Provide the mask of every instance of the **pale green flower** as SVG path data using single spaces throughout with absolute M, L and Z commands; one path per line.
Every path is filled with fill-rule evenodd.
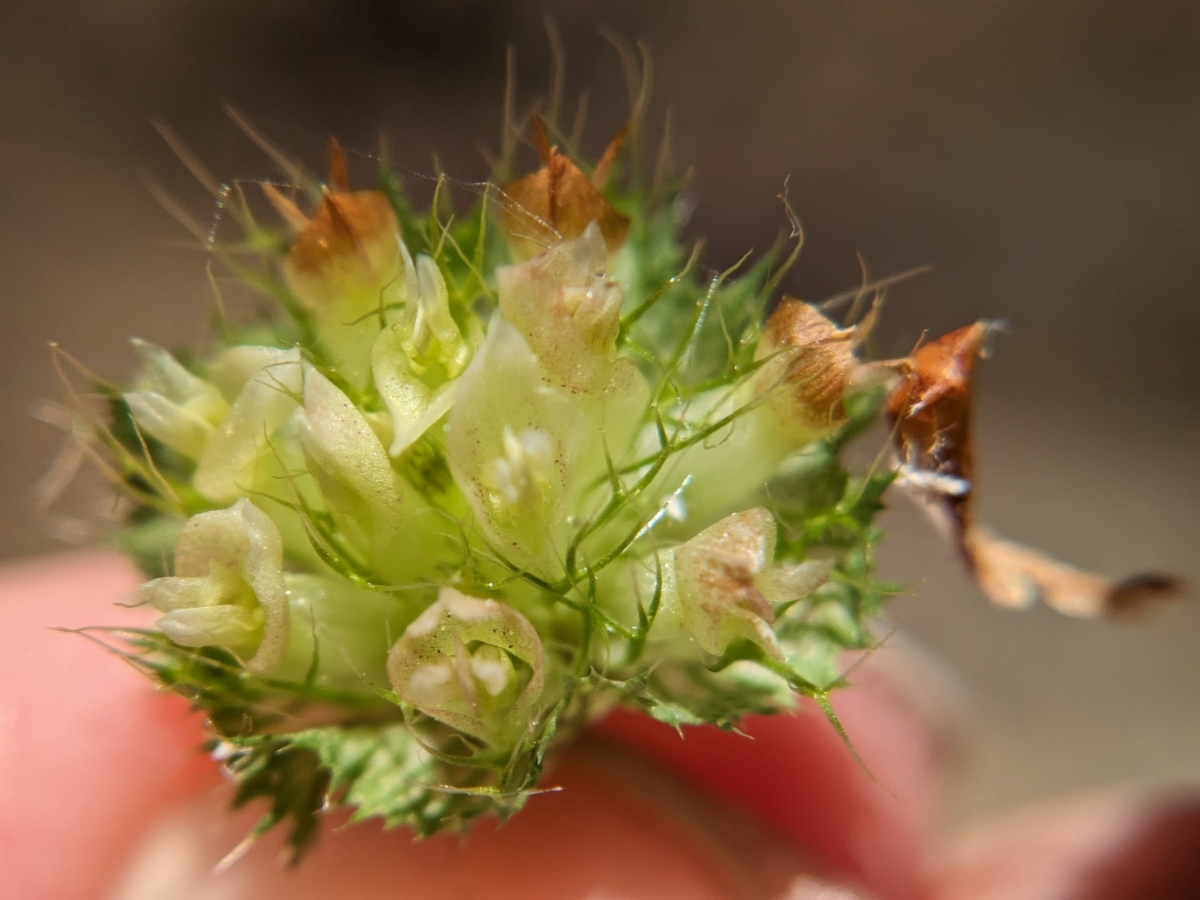
M 813 560 L 801 564 L 773 565 L 776 543 L 776 523 L 769 510 L 758 508 L 726 517 L 673 551 L 674 578 L 673 586 L 682 624 L 704 652 L 720 658 L 733 640 L 746 639 L 758 645 L 770 656 L 782 659 L 783 654 L 773 628 L 776 604 L 804 599 L 828 579 L 833 562 Z
M 229 407 L 215 386 L 189 372 L 168 352 L 148 342 L 135 339 L 133 344 L 141 361 L 146 385 L 144 389 L 126 392 L 123 396 L 133 418 L 145 433 L 168 447 L 195 460 L 202 456 L 216 424 L 224 418 Z
M 281 662 L 287 647 L 289 619 L 282 567 L 282 542 L 278 531 L 270 519 L 244 498 L 228 509 L 202 513 L 191 518 L 182 531 L 175 552 L 175 575 L 152 580 L 140 586 L 140 598 L 165 614 L 156 625 L 173 641 L 185 647 L 222 646 L 234 652 L 252 671 L 269 671 Z
M 455 589 L 442 587 L 437 600 L 409 625 L 388 655 L 388 677 L 399 698 L 428 716 L 486 743 L 489 749 L 506 755 L 532 726 L 534 707 L 545 687 L 545 659 L 541 641 L 533 625 L 517 611 L 497 601 L 466 596 Z
M 227 354 L 237 354 L 236 359 L 218 358 L 217 367 L 231 369 L 226 378 L 228 384 L 239 386 L 231 401 L 227 415 L 218 422 L 198 461 L 194 476 L 195 489 L 202 495 L 215 503 L 229 503 L 259 486 L 264 465 L 270 454 L 270 440 L 277 430 L 290 420 L 299 403 L 302 387 L 302 370 L 299 351 L 255 347 L 230 350 Z M 246 374 L 245 380 L 238 385 L 240 374 Z M 257 364 L 248 371 L 242 367 Z

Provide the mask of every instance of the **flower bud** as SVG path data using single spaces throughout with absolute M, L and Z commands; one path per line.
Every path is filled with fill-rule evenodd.
M 586 433 L 585 401 L 561 387 L 547 382 L 545 370 L 520 334 L 500 316 L 493 317 L 486 339 L 461 380 L 456 401 L 446 424 L 447 459 L 457 484 L 468 499 L 485 534 L 515 560 L 526 565 L 546 556 L 546 575 L 553 569 L 554 549 L 564 538 L 567 516 L 564 506 L 574 476 L 578 442 Z
M 273 347 L 257 345 L 237 345 L 229 348 L 220 353 L 208 368 L 208 380 L 218 389 L 225 400 L 231 404 L 235 402 L 249 382 L 269 367 L 295 358 L 294 354 Z M 276 377 L 281 373 L 275 372 L 271 377 Z
M 827 580 L 831 567 L 829 563 L 813 561 L 787 566 L 773 566 L 777 530 L 772 514 L 762 507 L 728 516 L 674 550 L 674 587 L 677 594 L 681 623 L 706 653 L 719 658 L 734 639 L 747 639 L 760 646 L 769 655 L 782 659 L 782 652 L 771 626 L 775 620 L 774 604 L 804 598 Z
M 285 260 L 284 269 L 289 284 L 303 304 L 321 318 L 327 317 L 344 301 L 345 295 L 377 290 L 399 273 L 398 224 L 386 196 L 379 191 L 339 192 L 327 190 L 308 224 L 295 240 Z
M 874 318 L 873 311 L 854 328 L 840 329 L 814 306 L 786 297 L 769 318 L 754 353 L 760 367 L 733 392 L 720 387 L 688 400 L 688 414 L 700 421 L 717 419 L 741 411 L 733 422 L 702 447 L 691 449 L 679 468 L 690 476 L 687 495 L 689 518 L 699 526 L 744 505 L 778 469 L 783 460 L 802 446 L 829 436 L 848 421 L 843 401 L 847 393 L 865 389 L 902 365 L 903 361 L 859 362 L 854 353 Z
M 545 678 L 543 647 L 534 626 L 516 610 L 500 602 L 469 597 L 452 588 L 443 587 L 436 602 L 409 625 L 389 653 L 387 664 L 389 680 L 400 699 L 436 720 L 501 749 L 513 746 L 530 726 L 533 709 L 542 692 Z
M 404 347 L 402 334 L 398 326 L 392 326 L 379 334 L 372 351 L 372 370 L 376 388 L 387 409 L 391 420 L 392 436 L 389 452 L 394 457 L 400 455 L 451 409 L 457 394 L 457 380 L 447 381 L 433 388 L 414 372 Z
M 420 255 L 414 267 L 406 249 L 402 248 L 407 268 L 412 272 L 410 281 L 419 284 L 416 298 L 408 303 L 399 322 L 391 325 L 378 336 L 372 349 L 371 365 L 376 388 L 387 407 L 392 420 L 393 439 L 389 452 L 397 457 L 449 410 L 456 396 L 456 381 L 470 357 L 471 346 L 460 333 L 450 313 L 448 291 L 442 274 L 431 257 Z
M 285 277 L 301 303 L 320 318 L 326 318 L 345 302 L 346 295 L 375 290 L 400 273 L 399 225 L 388 198 L 380 191 L 349 191 L 345 157 L 339 143 L 330 141 L 330 179 L 324 190 L 321 202 L 295 238 L 284 262 Z M 293 207 L 288 218 L 295 221 L 304 219 Z
M 608 458 L 619 463 L 629 451 L 648 402 L 648 385 L 632 360 L 616 356 L 615 340 L 619 330 L 620 288 L 601 276 L 608 257 L 598 228 L 590 225 L 577 240 L 560 243 L 532 261 L 498 270 L 499 315 L 493 315 L 486 339 L 462 378 L 457 399 L 447 423 L 447 457 L 456 481 L 471 502 L 486 533 L 517 561 L 544 575 L 558 577 L 572 515 L 586 514 L 583 495 L 587 485 L 604 484 Z
M 304 364 L 303 408 L 297 411 L 296 417 L 307 466 L 340 530 L 355 545 L 367 553 L 373 562 L 391 571 L 402 557 L 407 558 L 414 547 L 422 543 L 411 531 L 406 534 L 402 526 L 414 524 L 403 515 L 411 503 L 410 492 L 392 468 L 387 452 L 363 415 L 344 393 L 313 367 Z
M 345 159 L 339 144 L 330 142 L 330 179 L 319 205 L 300 230 L 283 262 L 284 280 L 300 302 L 314 317 L 318 337 L 333 361 L 353 384 L 365 382 L 371 345 L 380 327 L 380 316 L 371 314 L 403 302 L 416 287 L 409 284 L 401 248 L 400 228 L 388 197 L 380 191 L 350 191 L 345 175 Z M 303 220 L 303 215 L 292 206 L 289 218 Z
M 758 372 L 754 382 L 757 392 L 767 394 L 767 404 L 796 446 L 826 437 L 847 421 L 843 401 L 848 388 L 860 383 L 873 369 L 854 357 L 862 326 L 841 329 L 814 306 L 786 296 L 768 319 L 755 354 L 755 360 L 767 360 Z
M 546 369 L 571 390 L 603 390 L 607 385 L 614 362 L 622 294 L 619 285 L 602 277 L 607 264 L 607 254 L 599 226 L 591 222 L 577 239 L 560 243 L 527 262 L 497 269 L 500 312 L 520 332 Z
M 416 257 L 415 295 L 407 305 L 401 326 L 405 334 L 404 346 L 416 371 L 421 374 L 434 365 L 442 367 L 449 378 L 457 377 L 463 370 L 470 356 L 470 346 L 464 341 L 450 312 L 449 294 L 445 280 L 436 262 L 429 256 L 421 254 Z M 408 270 L 413 268 L 406 249 L 402 248 Z
M 152 580 L 139 587 L 140 598 L 165 614 L 156 624 L 173 642 L 190 647 L 213 645 L 226 647 L 256 672 L 269 671 L 283 659 L 288 639 L 288 604 L 282 572 L 282 540 L 272 520 L 244 498 L 228 509 L 201 513 L 191 518 L 184 527 L 176 545 L 174 576 Z
M 760 394 L 767 393 L 767 403 L 794 444 L 801 445 L 829 436 L 846 422 L 846 410 L 842 403 L 849 392 L 867 390 L 871 385 L 884 382 L 907 365 L 905 360 L 860 361 L 854 354 L 870 330 L 875 318 L 875 308 L 853 328 L 839 328 L 816 307 L 786 296 L 769 318 L 755 353 L 755 360 L 766 360 L 755 378 L 755 387 Z
M 142 364 L 146 389 L 127 392 L 123 395 L 131 415 L 141 430 L 168 447 L 193 459 L 202 455 L 215 425 L 227 412 L 228 407 L 217 388 L 187 370 L 166 350 L 139 339 L 132 340 Z

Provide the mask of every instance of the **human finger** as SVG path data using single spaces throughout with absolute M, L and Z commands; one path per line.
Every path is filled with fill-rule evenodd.
M 871 779 L 821 716 L 761 718 L 749 723 L 754 739 L 707 729 L 688 730 L 686 740 L 640 715 L 620 715 L 594 730 L 603 742 L 588 738 L 565 753 L 544 783 L 562 790 L 534 797 L 519 815 L 501 828 L 483 822 L 466 837 L 444 836 L 415 845 L 405 833 L 383 833 L 375 822 L 344 829 L 328 828 L 296 878 L 280 866 L 278 835 L 268 839 L 228 870 L 214 875 L 213 866 L 251 825 L 251 820 L 232 820 L 211 800 L 164 823 L 131 869 L 119 900 L 200 897 L 213 890 L 231 898 L 320 897 L 331 893 L 369 900 L 403 889 L 406 896 L 434 900 L 477 892 L 493 897 L 603 896 L 612 898 L 741 897 L 837 898 L 910 896 L 916 893 L 938 777 L 930 710 L 904 709 L 902 683 L 913 675 L 877 661 L 838 704 L 880 783 Z
M 1040 805 L 1016 812 L 966 835 L 948 853 L 929 900 L 1191 900 L 1200 896 L 1200 792 L 1149 793 L 1132 789 L 1117 789 Z
M 131 565 L 112 554 L 93 553 L 26 563 L 0 570 L 0 797 L 0 863 L 6 896 L 30 900 L 90 900 L 100 895 L 149 821 L 215 779 L 212 764 L 196 751 L 202 739 L 201 724 L 182 698 L 148 689 L 145 677 L 77 635 L 55 631 L 52 627 L 146 624 L 142 612 L 113 606 L 129 599 L 138 579 Z
M 923 891 L 930 843 L 946 783 L 959 749 L 956 705 L 943 677 L 912 651 L 890 646 L 876 652 L 854 674 L 852 687 L 834 693 L 832 701 L 850 742 L 843 740 L 814 704 L 805 704 L 797 715 L 748 717 L 741 725 L 742 734 L 709 728 L 684 728 L 682 737 L 671 728 L 643 716 L 617 712 L 597 729 L 679 773 L 688 783 L 752 815 L 814 854 L 834 876 L 860 885 L 881 898 L 911 899 Z
M 584 738 L 560 757 L 545 782 L 558 790 L 531 797 L 526 807 L 508 823 L 477 822 L 467 835 L 445 834 L 417 843 L 403 830 L 384 832 L 376 821 L 344 828 L 328 821 L 315 847 L 295 871 L 282 866 L 279 835 L 270 835 L 225 870 L 214 872 L 214 866 L 254 821 L 249 817 L 231 818 L 224 807 L 228 795 L 222 791 L 162 822 L 129 869 L 115 900 L 198 900 L 216 895 L 229 900 L 318 900 L 342 896 L 363 900 L 401 896 L 414 900 L 452 900 L 475 896 L 498 900 L 602 897 L 608 900 L 745 900 L 756 898 L 852 900 L 857 896 L 813 875 L 812 859 L 727 807 L 680 788 L 667 773 L 617 748 Z

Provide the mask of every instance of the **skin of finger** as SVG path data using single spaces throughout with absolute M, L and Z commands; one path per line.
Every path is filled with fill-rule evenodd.
M 55 627 L 148 624 L 145 612 L 113 606 L 129 600 L 139 577 L 130 565 L 114 555 L 97 553 L 26 563 L 0 571 L 0 798 L 0 863 L 4 896 L 26 900 L 92 900 L 101 894 L 150 820 L 216 780 L 212 764 L 196 751 L 203 738 L 199 719 L 181 698 L 149 690 L 144 676 L 78 635 L 51 630 Z
M 215 780 L 213 766 L 195 751 L 202 737 L 197 717 L 188 715 L 181 700 L 149 691 L 142 676 L 77 636 L 50 631 L 50 625 L 145 624 L 141 611 L 114 609 L 112 602 L 127 599 L 138 577 L 127 564 L 112 556 L 95 555 L 29 565 L 0 574 L 0 707 L 6 724 L 0 744 L 0 784 L 9 800 L 0 809 L 0 862 L 15 897 L 96 897 L 150 821 Z M 803 720 L 799 731 L 769 719 L 754 727 L 761 746 L 772 747 L 779 758 L 808 758 L 802 768 L 825 792 L 808 795 L 793 793 L 776 798 L 778 808 L 796 802 L 782 821 L 793 830 L 814 835 L 837 823 L 838 809 L 862 810 L 861 798 L 835 795 L 852 781 L 841 777 L 846 760 L 805 736 L 813 723 Z M 738 786 L 748 747 L 744 740 L 707 760 L 703 772 L 719 787 Z M 894 832 L 859 828 L 853 834 L 867 841 L 866 854 L 880 852 L 878 840 L 893 841 Z M 695 751 L 705 751 L 702 740 L 693 740 L 677 762 L 686 775 Z M 645 749 L 645 737 L 635 726 L 623 740 Z M 762 804 L 753 794 L 736 804 L 740 809 Z M 869 702 L 865 708 L 873 722 L 887 721 Z M 870 726 L 857 736 L 868 745 L 877 739 Z M 887 876 L 877 874 L 860 881 L 884 885 Z M 818 838 L 805 844 L 819 853 L 824 845 Z M 797 825 L 808 815 L 815 820 L 810 826 Z M 772 826 L 778 821 L 769 814 L 761 819 Z M 898 889 L 879 896 L 905 896 Z M 658 757 L 672 765 L 670 753 Z
M 851 743 L 847 745 L 814 704 L 805 703 L 796 715 L 748 717 L 736 732 L 684 727 L 681 733 L 647 717 L 618 710 L 597 727 L 599 733 L 617 739 L 669 767 L 692 785 L 758 818 L 826 862 L 833 874 L 888 900 L 910 900 L 922 894 L 927 873 L 928 846 L 942 795 L 945 765 L 939 730 L 896 693 L 882 666 L 864 666 L 857 674 L 854 687 L 835 693 L 833 703 Z
M 416 844 L 405 830 L 385 832 L 374 821 L 343 829 L 328 821 L 317 846 L 294 871 L 279 864 L 280 835 L 271 834 L 225 871 L 213 875 L 213 866 L 251 826 L 252 818 L 233 819 L 224 810 L 224 792 L 164 824 L 135 863 L 115 900 L 192 900 L 220 896 L 222 900 L 351 897 L 361 900 L 400 896 L 415 900 L 594 898 L 613 900 L 719 900 L 806 895 L 788 892 L 793 881 L 807 878 L 804 860 L 755 828 L 731 835 L 727 813 L 720 827 L 712 826 L 721 813 L 695 797 L 671 788 L 670 779 L 611 747 L 583 741 L 562 756 L 546 782 L 562 790 L 533 796 L 521 813 L 502 826 L 486 820 L 464 835 L 445 834 Z
M 1127 787 L 1052 802 L 1017 811 L 967 834 L 941 854 L 944 860 L 928 900 L 1176 900 L 1200 897 L 1200 795 L 1196 791 L 1152 794 Z

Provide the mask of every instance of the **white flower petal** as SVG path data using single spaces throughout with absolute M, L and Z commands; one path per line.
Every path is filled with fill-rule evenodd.
M 192 459 L 202 457 L 214 427 L 202 417 L 155 391 L 132 391 L 122 395 L 131 415 L 140 430 L 170 448 Z
M 247 661 L 247 667 L 257 671 L 268 671 L 282 661 L 287 646 L 288 624 L 288 601 L 282 573 L 283 550 L 279 531 L 271 520 L 248 500 L 242 499 L 228 509 L 199 513 L 186 523 L 177 543 L 175 561 L 176 577 L 153 581 L 142 589 L 150 594 L 152 602 L 181 603 L 188 597 L 208 601 L 213 592 L 229 597 L 231 584 L 219 569 L 237 573 L 250 586 L 261 615 L 262 638 L 253 657 Z M 244 605 L 225 604 L 217 606 L 199 606 L 195 609 L 247 609 Z M 167 615 L 171 622 L 193 621 L 176 615 L 186 610 L 177 609 Z M 211 581 L 207 588 L 198 588 L 197 582 L 203 578 Z
M 296 408 L 303 387 L 299 350 L 273 350 L 262 354 L 263 365 L 247 382 L 232 405 L 228 415 L 215 431 L 198 465 L 193 484 L 203 496 L 217 503 L 230 503 L 253 485 L 257 468 L 273 433 L 288 420 Z
M 238 606 L 222 605 L 174 610 L 158 620 L 157 625 L 173 642 L 190 647 L 213 645 L 227 647 L 237 652 L 239 648 L 253 647 L 261 624 L 261 615 Z

